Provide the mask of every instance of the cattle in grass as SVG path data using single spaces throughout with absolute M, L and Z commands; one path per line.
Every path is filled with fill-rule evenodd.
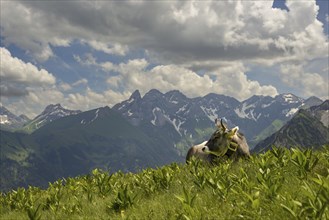
M 211 136 L 209 140 L 202 143 L 194 146 L 190 148 L 187 154 L 186 159 L 186 163 L 193 157 L 195 157 L 211 163 L 215 161 L 217 158 L 226 157 L 234 159 L 237 159 L 241 157 L 250 157 L 249 147 L 245 138 L 244 135 L 239 132 L 239 128 L 235 127 L 231 129 L 228 129 L 221 119 L 220 122 L 216 119 L 215 122 L 217 128 L 215 132 Z

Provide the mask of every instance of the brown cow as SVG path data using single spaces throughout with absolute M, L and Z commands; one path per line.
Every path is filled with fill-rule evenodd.
M 208 141 L 192 147 L 189 150 L 186 157 L 186 162 L 188 162 L 192 156 L 204 160 L 208 162 L 213 162 L 216 158 L 226 156 L 233 159 L 236 159 L 240 157 L 250 157 L 249 147 L 247 143 L 246 139 L 242 134 L 238 132 L 239 128 L 237 127 L 231 129 L 227 129 L 222 120 L 221 120 L 219 124 L 217 118 L 215 121 L 217 128 Z

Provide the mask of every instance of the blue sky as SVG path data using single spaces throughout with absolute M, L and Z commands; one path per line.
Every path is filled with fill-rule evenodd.
M 323 99 L 328 99 L 328 1 L 295 1 L 141 1 L 78 1 L 1 1 L 1 73 L 0 92 L 1 104 L 16 114 L 25 114 L 32 118 L 40 113 L 48 104 L 59 103 L 70 109 L 86 110 L 107 105 L 111 106 L 127 98 L 138 88 L 143 95 L 154 87 L 164 93 L 177 88 L 189 97 L 203 96 L 212 92 L 231 96 L 241 101 L 255 95 L 265 95 L 274 96 L 280 93 L 291 93 L 304 98 L 315 95 Z

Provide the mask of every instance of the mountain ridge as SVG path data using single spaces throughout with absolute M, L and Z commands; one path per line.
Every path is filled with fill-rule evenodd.
M 60 118 L 67 116 L 77 114 L 82 112 L 79 110 L 70 110 L 63 108 L 59 103 L 57 104 L 51 104 L 47 106 L 46 107 L 42 112 L 23 126 L 19 131 L 22 131 L 27 133 L 31 133 L 45 125 Z
M 230 127 L 235 126 L 239 126 L 242 132 L 246 135 L 252 146 L 266 137 L 261 136 L 256 136 L 266 129 L 271 133 L 277 131 L 279 124 L 283 125 L 287 121 L 303 106 L 305 100 L 290 93 L 280 94 L 275 97 L 255 95 L 241 102 L 233 98 L 228 96 L 211 93 L 201 97 L 189 98 L 179 91 L 175 90 L 163 93 L 155 89 L 148 92 L 142 97 L 137 89 L 129 99 L 115 105 L 112 108 L 124 116 L 129 122 L 135 126 L 140 126 L 142 130 L 146 123 L 158 129 L 167 124 L 175 130 L 178 138 L 186 138 L 193 137 L 191 141 L 198 141 L 210 134 L 206 132 L 203 136 L 198 136 L 198 133 L 195 128 L 205 130 L 213 128 L 214 118 L 224 118 Z M 275 126 L 270 125 L 276 120 L 281 121 Z M 136 94 L 138 94 L 138 99 L 135 98 Z
M 21 127 L 22 125 L 28 121 L 29 121 L 29 118 L 23 114 L 19 116 L 17 116 L 11 112 L 6 108 L 4 106 L 0 106 L 0 123 L 1 129 L 11 131 Z
M 120 170 L 126 172 L 136 171 L 142 168 L 160 166 L 173 161 L 181 161 L 175 150 L 165 145 L 160 144 L 154 139 L 129 123 L 118 113 L 107 106 L 60 118 L 43 126 L 31 134 L 15 133 L 1 131 L 0 150 L 2 151 L 0 165 L 1 168 L 0 179 L 1 190 L 9 189 L 20 186 L 26 186 L 32 183 L 35 185 L 45 187 L 49 181 L 53 181 L 59 178 L 85 174 L 97 167 L 105 170 L 110 168 L 112 172 Z M 17 177 L 10 177 L 13 171 L 17 174 Z
M 284 146 L 289 148 L 294 146 L 307 147 L 312 147 L 317 148 L 321 146 L 329 143 L 329 119 L 328 121 L 329 113 L 329 100 L 325 100 L 322 104 L 318 106 L 314 106 L 307 109 L 302 108 L 298 110 L 297 114 L 280 129 L 256 145 L 254 152 L 260 152 L 268 150 L 273 146 Z

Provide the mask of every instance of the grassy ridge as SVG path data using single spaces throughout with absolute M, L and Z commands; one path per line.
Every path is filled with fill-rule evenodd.
M 89 175 L 59 180 L 53 183 L 45 190 L 33 187 L 26 189 L 20 188 L 0 196 L 1 211 L 0 219 L 285 219 L 289 218 L 312 219 L 329 219 L 329 147 L 327 146 L 319 151 L 276 148 L 263 154 L 255 155 L 249 160 L 241 160 L 236 162 L 224 161 L 218 166 L 210 166 L 198 161 L 192 161 L 189 165 L 179 164 L 173 164 L 155 169 L 146 169 L 136 174 L 118 172 L 111 175 L 96 169 Z

